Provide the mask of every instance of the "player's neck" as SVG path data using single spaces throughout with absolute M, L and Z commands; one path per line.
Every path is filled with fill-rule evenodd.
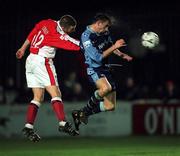
M 95 32 L 95 33 L 99 33 L 98 32 L 97 28 L 95 24 L 93 24 L 89 26 L 91 30 Z

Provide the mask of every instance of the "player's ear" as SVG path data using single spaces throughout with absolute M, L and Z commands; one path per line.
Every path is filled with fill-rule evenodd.
M 61 27 L 64 32 L 66 33 L 67 29 L 66 28 L 62 26 L 63 27 Z
M 96 22 L 96 23 L 99 27 L 102 23 L 100 20 Z

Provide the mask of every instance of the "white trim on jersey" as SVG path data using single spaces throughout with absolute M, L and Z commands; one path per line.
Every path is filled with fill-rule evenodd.
M 61 38 L 62 40 L 62 38 L 71 42 L 79 46 L 80 42 L 81 41 L 78 41 L 66 34 L 63 30 L 59 23 L 59 21 L 57 21 L 57 26 L 58 24 L 57 29 L 57 31 L 62 35 Z
M 56 20 L 57 24 L 57 30 L 60 34 L 64 35 L 65 33 L 61 27 L 58 20 L 57 22 Z

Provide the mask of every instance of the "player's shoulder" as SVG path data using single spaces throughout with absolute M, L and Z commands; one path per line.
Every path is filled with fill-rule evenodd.
M 44 19 L 39 22 L 40 23 L 55 24 L 58 23 L 56 21 L 49 18 L 50 19 Z
M 91 37 L 94 33 L 91 32 L 93 31 L 89 31 L 91 30 L 87 27 L 84 31 L 81 36 L 82 39 L 90 39 Z
M 82 33 L 81 37 L 86 37 L 84 38 L 89 37 L 90 33 L 87 29 Z
M 40 26 L 41 27 L 46 27 L 49 31 L 53 32 L 56 31 L 57 23 L 57 21 L 50 19 L 45 19 L 41 21 Z
M 56 25 L 56 21 L 55 21 L 51 19 L 43 19 L 38 23 L 41 24 L 52 25 Z

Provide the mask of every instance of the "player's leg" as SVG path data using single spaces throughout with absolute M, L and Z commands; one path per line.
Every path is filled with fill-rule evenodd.
M 97 103 L 92 105 L 92 111 L 93 113 L 89 115 L 89 116 L 93 114 L 99 113 L 100 112 L 109 111 L 113 111 L 115 109 L 116 103 L 116 91 L 113 91 L 109 93 L 103 97 L 103 101 L 102 99 L 101 101 Z
M 103 106 L 106 111 L 111 111 L 115 110 L 116 104 L 116 91 L 113 91 L 109 93 L 104 97 L 103 105 L 105 106 Z
M 66 121 L 66 119 L 64 109 L 64 104 L 61 97 L 61 92 L 58 86 L 47 86 L 46 89 L 51 96 L 52 97 L 51 102 L 53 109 L 56 115 L 59 122 L 59 131 L 61 131 L 67 133 L 72 136 L 79 135 L 79 133 L 72 128 L 72 124 L 71 123 Z
M 110 91 L 111 93 L 112 88 L 110 83 L 108 81 L 106 77 L 101 77 L 103 78 L 98 79 L 95 84 L 96 84 L 97 89 L 91 97 L 89 101 L 88 100 L 88 104 L 83 108 L 83 112 L 84 111 L 86 116 L 89 116 L 95 113 L 98 113 L 106 110 L 102 107 L 103 105 L 102 106 L 104 99 L 104 98 Z
M 105 74 L 106 76 L 107 82 L 110 84 L 111 88 L 110 88 L 108 93 L 105 95 L 103 99 L 104 99 L 103 103 L 100 104 L 102 105 L 100 105 L 103 110 L 103 107 L 105 111 L 113 111 L 115 109 L 116 103 L 116 85 L 112 75 L 109 69 Z
M 81 123 L 82 122 L 85 124 L 89 123 L 88 122 L 88 117 L 93 114 L 97 114 L 97 113 L 106 111 L 105 107 L 104 106 L 104 96 L 106 96 L 112 89 L 111 85 L 108 81 L 106 77 L 101 77 L 103 78 L 98 79 L 95 84 L 96 84 L 97 89 L 91 97 L 86 106 L 79 110 L 75 110 L 72 112 L 72 116 L 75 124 L 76 129 L 79 130 L 79 126 Z
M 36 142 L 40 140 L 40 138 L 38 134 L 34 131 L 34 124 L 38 111 L 39 108 L 44 97 L 44 89 L 42 88 L 32 88 L 33 94 L 34 95 L 33 99 L 29 104 L 27 111 L 26 119 L 26 123 L 25 126 L 22 131 L 25 136 L 30 140 Z
M 59 122 L 59 130 L 68 133 L 70 135 L 77 135 L 76 131 L 74 130 L 69 122 L 66 122 L 64 109 L 64 105 L 62 100 L 61 97 L 61 93 L 58 84 L 57 76 L 55 67 L 52 60 L 46 58 L 45 61 L 45 68 L 44 65 L 42 69 L 44 72 L 44 77 L 46 77 L 45 81 L 44 79 L 44 84 L 47 91 L 50 94 L 51 98 L 51 103 L 54 111 L 56 115 Z

